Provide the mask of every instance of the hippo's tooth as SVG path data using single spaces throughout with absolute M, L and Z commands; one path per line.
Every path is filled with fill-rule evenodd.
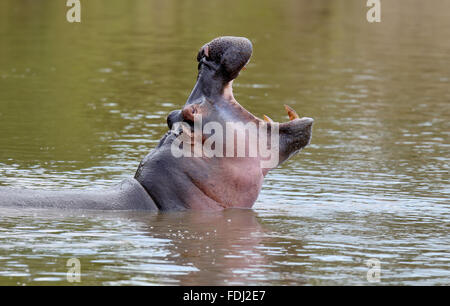
M 298 119 L 299 117 L 299 116 L 292 108 L 287 105 L 284 105 L 285 108 L 288 114 L 289 118 L 291 121 L 295 119 Z
M 263 118 L 265 122 L 269 122 L 270 123 L 274 121 L 269 117 L 265 115 L 263 115 Z
M 246 66 L 243 66 L 242 70 L 245 71 L 247 69 Z
M 204 55 L 207 57 L 209 57 L 209 46 L 206 46 L 204 49 Z

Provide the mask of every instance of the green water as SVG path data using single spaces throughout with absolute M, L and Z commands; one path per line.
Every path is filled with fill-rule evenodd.
M 450 281 L 450 200 L 449 168 L 450 126 L 450 1 L 382 1 L 382 23 L 367 23 L 365 1 L 155 1 L 82 1 L 82 24 L 67 23 L 65 1 L 0 1 L 0 186 L 54 189 L 107 187 L 133 175 L 140 161 L 167 130 L 165 119 L 170 111 L 182 107 L 195 82 L 197 49 L 209 40 L 222 35 L 246 36 L 253 41 L 254 53 L 250 64 L 235 82 L 235 96 L 242 105 L 259 117 L 265 114 L 277 121 L 287 120 L 282 104 L 290 104 L 301 115 L 315 118 L 312 143 L 302 153 L 268 175 L 258 201 L 252 211 L 232 210 L 219 213 L 182 213 L 152 214 L 125 212 L 74 212 L 3 209 L 0 213 L 0 284 L 66 284 L 67 260 L 75 257 L 81 261 L 81 285 L 106 284 L 259 285 L 360 285 L 368 284 L 366 260 L 376 258 L 381 264 L 380 284 L 448 285 Z

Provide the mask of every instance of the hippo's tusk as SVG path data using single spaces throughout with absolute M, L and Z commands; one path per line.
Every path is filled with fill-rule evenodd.
M 269 122 L 270 123 L 274 121 L 269 117 L 265 115 L 263 115 L 263 118 L 265 122 Z
M 299 117 L 299 116 L 292 108 L 287 105 L 284 105 L 285 108 L 288 114 L 289 118 L 291 121 L 295 119 L 298 119 Z

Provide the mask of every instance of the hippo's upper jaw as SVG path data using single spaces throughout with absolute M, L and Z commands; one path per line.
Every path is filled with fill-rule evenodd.
M 250 113 L 235 100 L 232 89 L 232 83 L 249 60 L 252 53 L 252 44 L 248 39 L 239 37 L 220 37 L 203 46 L 197 56 L 199 74 L 196 83 L 183 109 L 171 112 L 167 119 L 169 130 L 155 149 L 148 154 L 140 164 L 135 177 L 145 188 L 161 210 L 180 209 L 221 209 L 231 207 L 250 208 L 256 200 L 260 191 L 264 177 L 270 169 L 274 168 L 298 152 L 310 142 L 313 118 L 300 118 L 290 107 L 285 106 L 291 121 L 277 124 L 265 115 L 263 120 Z

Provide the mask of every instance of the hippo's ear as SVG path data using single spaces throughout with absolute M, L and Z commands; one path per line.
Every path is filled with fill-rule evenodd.
M 207 57 L 208 59 L 209 55 L 209 48 L 208 44 L 205 44 L 199 51 L 197 55 L 197 61 L 200 62 L 203 57 Z

